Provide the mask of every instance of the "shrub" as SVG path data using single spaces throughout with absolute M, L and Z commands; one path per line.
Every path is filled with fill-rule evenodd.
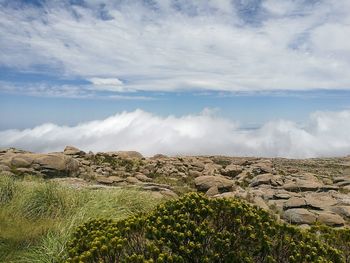
M 177 200 L 170 201 L 160 205 L 150 214 L 140 214 L 117 222 L 102 219 L 89 221 L 78 228 L 69 244 L 69 257 L 67 262 L 280 262 L 343 262 L 338 250 L 316 238 L 314 234 L 301 231 L 294 227 L 284 224 L 279 224 L 266 212 L 237 199 L 209 199 L 200 194 L 191 193 Z
M 12 199 L 14 195 L 16 186 L 14 178 L 12 176 L 4 175 L 0 174 L 0 205 L 3 204 L 5 204 L 12 200 Z
M 327 244 L 338 249 L 343 252 L 342 253 L 343 261 L 346 262 L 350 262 L 350 229 L 348 228 L 335 229 L 324 225 L 314 225 L 310 230 L 310 232 L 316 234 L 318 238 L 318 239 Z

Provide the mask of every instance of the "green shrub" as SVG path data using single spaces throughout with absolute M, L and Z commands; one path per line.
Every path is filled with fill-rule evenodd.
M 327 244 L 338 249 L 343 252 L 342 253 L 343 261 L 346 262 L 350 262 L 350 230 L 349 228 L 345 228 L 337 229 L 323 225 L 314 225 L 310 230 L 310 232 L 316 234 L 318 238 L 318 239 Z
M 5 204 L 12 200 L 13 197 L 15 192 L 16 186 L 14 178 L 12 176 L 4 175 L 0 174 L 0 205 Z
M 180 199 L 166 202 L 149 214 L 140 214 L 117 222 L 102 219 L 90 221 L 79 227 L 74 234 L 68 247 L 69 258 L 66 262 L 279 262 L 342 262 L 342 256 L 338 250 L 318 239 L 314 234 L 302 231 L 289 225 L 276 223 L 274 219 L 266 212 L 237 199 L 209 199 L 202 195 L 195 193 L 185 195 Z

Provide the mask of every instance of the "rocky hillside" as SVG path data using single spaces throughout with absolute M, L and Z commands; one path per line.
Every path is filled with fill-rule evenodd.
M 59 153 L 40 154 L 19 150 L 13 148 L 0 150 L 0 173 L 15 176 L 37 176 L 68 184 L 77 188 L 85 187 L 94 188 L 127 187 L 135 187 L 151 191 L 160 195 L 174 197 L 190 191 L 201 191 L 212 197 L 240 197 L 275 214 L 277 218 L 305 227 L 316 222 L 320 222 L 335 227 L 349 226 L 350 222 L 350 157 L 295 160 L 276 158 L 256 158 L 213 156 L 192 156 L 170 157 L 159 154 L 149 158 L 143 157 L 140 153 L 131 151 L 125 152 L 86 153 L 68 145 L 63 152 Z

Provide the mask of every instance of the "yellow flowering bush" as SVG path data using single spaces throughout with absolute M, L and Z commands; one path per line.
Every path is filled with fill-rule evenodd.
M 295 227 L 285 224 L 277 223 L 267 212 L 238 199 L 210 199 L 201 194 L 195 193 L 190 193 L 177 200 L 172 200 L 158 206 L 155 210 L 148 214 L 141 214 L 117 222 L 101 219 L 88 222 L 78 228 L 69 245 L 69 257 L 67 262 L 184 262 L 274 262 L 278 263 L 289 262 L 343 262 L 344 258 L 339 250 L 320 239 L 313 232 L 303 232 Z

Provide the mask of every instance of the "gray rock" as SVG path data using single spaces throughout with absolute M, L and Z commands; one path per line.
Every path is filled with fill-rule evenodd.
M 336 214 L 329 212 L 320 212 L 318 218 L 317 216 L 317 221 L 323 224 L 325 224 L 329 226 L 339 227 L 344 225 L 345 223 L 344 219 L 340 216 L 337 214 Z
M 71 146 L 66 146 L 63 152 L 64 154 L 69 155 L 85 155 L 85 152 L 78 149 L 78 148 Z
M 124 182 L 124 179 L 117 176 L 103 177 L 105 176 L 97 176 L 96 179 L 97 182 L 103 184 L 112 184 L 117 183 Z
M 303 208 L 307 206 L 306 202 L 304 198 L 294 197 L 292 197 L 286 201 L 283 206 L 284 210 L 295 208 Z
M 265 173 L 265 174 L 258 175 L 254 177 L 251 181 L 250 185 L 251 187 L 255 187 L 263 184 L 274 185 L 272 186 L 282 185 L 283 183 L 280 176 L 274 175 L 269 173 Z
M 128 177 L 126 178 L 126 182 L 127 182 L 131 184 L 138 184 L 143 183 L 141 181 L 134 177 Z
M 209 196 L 214 196 L 218 194 L 219 194 L 219 190 L 217 186 L 213 186 L 207 190 L 206 195 Z
M 234 184 L 234 182 L 233 181 L 221 176 L 202 176 L 195 178 L 195 185 L 198 191 L 206 191 L 212 187 L 215 186 L 220 190 L 218 191 L 231 191 Z
M 293 208 L 295 209 L 290 209 L 285 211 L 283 217 L 287 222 L 294 224 L 299 224 L 297 225 L 306 224 L 312 224 L 316 222 L 316 215 L 313 213 L 312 213 L 306 209 L 302 208 Z
M 222 170 L 221 173 L 226 176 L 233 177 L 234 177 L 241 173 L 243 170 L 241 166 L 233 164 L 231 164 L 227 166 L 226 165 L 225 169 Z
M 350 206 L 336 206 L 332 208 L 332 211 L 346 218 L 350 219 Z
M 316 191 L 322 187 L 323 186 L 321 183 L 314 181 L 309 181 L 297 179 L 295 182 L 292 182 L 285 184 L 282 186 L 285 190 L 295 192 L 312 191 Z
M 203 175 L 203 173 L 196 170 L 189 170 L 188 175 L 192 177 L 198 177 Z
M 11 161 L 11 165 L 15 167 L 26 168 L 31 166 L 32 160 L 30 160 L 23 158 L 15 156 Z
M 11 171 L 10 167 L 9 167 L 5 165 L 0 164 L 0 172 L 3 171 Z
M 139 180 L 139 181 L 146 182 L 151 182 L 152 180 L 152 179 L 141 173 L 137 173 L 135 176 L 135 178 Z

